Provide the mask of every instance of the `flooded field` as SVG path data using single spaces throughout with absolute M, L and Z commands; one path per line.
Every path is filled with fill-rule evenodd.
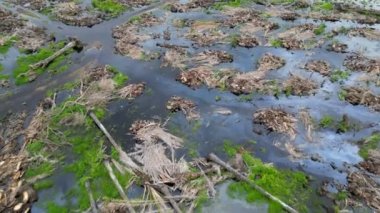
M 380 212 L 380 4 L 376 1 L 352 1 L 244 0 L 224 1 L 202 0 L 176 1 L 124 0 L 29 0 L 0 0 L 0 212 L 286 212 Z

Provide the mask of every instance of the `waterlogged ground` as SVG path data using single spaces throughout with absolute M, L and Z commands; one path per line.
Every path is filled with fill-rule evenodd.
M 160 199 L 156 190 L 148 184 L 166 183 L 182 209 L 209 212 L 282 212 L 281 207 L 265 198 L 243 182 L 237 182 L 225 171 L 208 161 L 195 159 L 215 153 L 265 189 L 301 212 L 327 212 L 357 209 L 375 212 L 380 210 L 379 168 L 380 116 L 380 32 L 379 5 L 374 2 L 363 2 L 363 6 L 334 4 L 327 2 L 304 4 L 300 1 L 261 1 L 257 4 L 249 1 L 232 1 L 225 3 L 210 1 L 118 1 L 87 1 L 64 3 L 37 1 L 7 0 L 0 3 L 2 21 L 0 25 L 0 59 L 1 171 L 17 170 L 3 174 L 0 211 L 67 212 L 91 210 L 89 194 L 93 194 L 100 212 L 127 211 L 124 198 L 114 186 L 104 162 L 111 162 L 119 181 L 136 211 L 172 211 L 166 196 Z M 157 178 L 154 174 L 147 180 L 118 166 L 119 155 L 89 117 L 89 112 L 94 112 L 122 148 L 150 175 L 152 165 L 160 165 Z M 31 67 L 71 42 L 77 44 L 45 66 L 32 69 Z M 152 140 L 158 143 L 154 150 L 163 148 L 157 141 L 164 142 L 167 157 L 143 161 L 157 152 L 148 153 Z M 187 182 L 179 181 L 178 175 L 204 171 L 208 174 Z M 172 165 L 175 171 L 162 167 L 161 162 Z M 213 198 L 210 181 L 217 191 Z M 175 149 L 175 160 L 167 153 Z

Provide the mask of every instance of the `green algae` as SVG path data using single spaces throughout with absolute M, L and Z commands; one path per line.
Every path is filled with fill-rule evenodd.
M 37 52 L 33 54 L 23 55 L 18 57 L 16 63 L 17 65 L 13 72 L 13 77 L 14 75 L 16 85 L 21 85 L 30 82 L 28 75 L 30 71 L 30 65 L 34 64 L 43 60 L 53 55 L 57 51 L 65 46 L 65 42 L 61 41 L 56 43 L 51 43 L 46 47 L 41 48 Z M 71 50 L 67 51 L 53 60 L 46 68 L 41 67 L 34 70 L 33 71 L 36 75 L 40 75 L 46 71 L 55 72 L 63 71 L 60 69 L 62 62 L 75 50 L 71 49 Z
M 35 190 L 39 191 L 51 188 L 54 184 L 52 180 L 44 180 L 40 181 L 34 184 L 34 186 L 33 186 Z
M 127 8 L 122 4 L 115 0 L 92 0 L 92 4 L 94 8 L 111 16 L 112 17 L 114 17 L 118 16 L 124 12 Z
M 378 149 L 378 147 L 380 143 L 380 133 L 375 133 L 370 136 L 364 139 L 363 143 L 364 144 L 360 146 L 359 155 L 364 159 L 368 159 L 369 155 L 369 151 L 372 150 Z
M 312 191 L 309 185 L 309 181 L 306 175 L 301 172 L 275 168 L 271 165 L 263 163 L 260 159 L 256 158 L 246 151 L 241 152 L 244 162 L 248 168 L 248 178 L 256 184 L 275 196 L 292 206 L 294 208 L 301 212 L 307 212 L 306 202 L 310 199 Z M 228 190 L 228 195 L 233 198 L 244 199 L 248 202 L 266 202 L 269 206 L 269 212 L 282 212 L 282 209 L 280 205 L 269 200 L 260 193 L 252 188 L 248 183 L 242 182 L 234 182 L 229 185 Z M 234 147 L 231 145 L 225 145 L 225 150 L 228 155 L 233 157 L 233 154 L 238 152 L 238 147 Z
M 319 126 L 323 128 L 327 128 L 332 126 L 334 122 L 334 120 L 332 116 L 326 115 L 319 121 Z
M 6 54 L 13 45 L 15 41 L 16 43 L 17 39 L 15 36 L 12 37 L 6 40 L 3 44 L 4 45 L 0 45 L 0 55 L 2 55 Z

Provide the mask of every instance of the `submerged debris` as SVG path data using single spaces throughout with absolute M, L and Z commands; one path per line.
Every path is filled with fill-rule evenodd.
M 349 69 L 355 71 L 362 71 L 370 73 L 380 73 L 380 60 L 371 59 L 364 56 L 357 54 L 353 54 L 355 55 L 350 55 L 346 57 L 344 61 L 344 65 Z
M 304 68 L 310 71 L 316 72 L 324 76 L 329 76 L 331 71 L 331 69 L 329 63 L 323 60 L 311 60 L 305 64 Z
M 295 117 L 281 109 L 263 109 L 256 111 L 253 115 L 254 123 L 256 123 L 264 125 L 268 128 L 268 130 L 289 135 L 290 137 L 294 139 L 296 135 L 296 124 L 297 120 Z
M 365 90 L 360 88 L 354 87 L 349 87 L 344 89 L 343 88 L 344 94 L 344 100 L 354 105 L 363 105 L 367 106 L 376 111 L 380 111 L 380 97 L 375 95 L 369 90 Z
M 80 5 L 74 2 L 65 2 L 63 3 L 57 4 L 54 8 L 53 14 L 57 17 L 57 19 L 68 25 L 79 26 L 85 26 L 90 27 L 94 25 L 98 24 L 103 21 L 102 16 L 102 14 L 96 11 L 88 11 L 88 9 L 85 9 Z
M 168 101 L 166 105 L 166 108 L 172 112 L 182 111 L 188 120 L 192 120 L 200 118 L 200 116 L 198 112 L 196 110 L 196 105 L 191 100 L 187 99 L 177 96 L 173 96 Z

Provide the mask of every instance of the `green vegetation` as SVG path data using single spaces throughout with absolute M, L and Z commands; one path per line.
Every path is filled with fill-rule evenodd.
M 320 35 L 324 33 L 326 28 L 326 25 L 323 23 L 319 25 L 318 28 L 314 29 L 314 34 L 316 35 Z
M 330 80 L 333 82 L 338 82 L 342 83 L 343 81 L 348 79 L 350 75 L 350 72 L 348 71 L 337 70 L 333 71 L 330 77 Z
M 344 115 L 343 118 L 338 122 L 337 127 L 337 132 L 340 133 L 344 133 L 349 131 L 352 127 L 348 121 L 348 120 L 344 118 Z
M 12 46 L 13 44 L 17 39 L 16 37 L 10 37 L 12 38 L 8 38 L 3 44 L 4 45 L 0 45 L 0 55 L 5 54 L 7 53 Z
M 50 174 L 53 172 L 54 168 L 53 164 L 49 162 L 43 162 L 39 163 L 34 163 L 31 165 L 29 165 L 28 169 L 25 174 L 25 177 L 28 178 L 34 177 L 38 175 L 46 174 Z
M 340 92 L 339 90 L 338 96 L 339 100 L 344 101 L 345 100 L 347 95 L 348 95 L 346 90 L 341 90 Z
M 315 10 L 331 11 L 334 9 L 334 5 L 330 2 L 319 2 L 315 4 L 314 4 L 312 8 Z
M 235 48 L 236 47 L 238 46 L 239 40 L 239 35 L 235 34 L 233 35 L 231 35 L 228 40 L 229 40 L 230 45 Z
M 142 19 L 140 15 L 136 15 L 138 16 L 134 16 L 129 19 L 129 23 L 136 25 L 141 23 Z
M 98 10 L 106 13 L 113 17 L 115 17 L 119 15 L 124 12 L 127 8 L 122 4 L 115 0 L 92 0 L 92 4 L 94 8 L 98 9 Z
M 192 132 L 194 133 L 198 131 L 202 126 L 202 122 L 200 120 L 196 120 L 192 122 Z
M 72 50 L 68 51 L 57 58 L 53 61 L 45 68 L 40 67 L 34 70 L 30 70 L 30 65 L 34 64 L 51 56 L 58 50 L 65 46 L 65 42 L 61 41 L 61 42 L 48 44 L 48 46 L 40 49 L 37 53 L 18 57 L 17 62 L 17 66 L 14 71 L 14 75 L 15 79 L 17 85 L 28 83 L 30 80 L 30 76 L 39 75 L 43 73 L 48 70 L 53 72 L 56 71 L 60 71 L 59 67 L 61 66 L 63 61 L 74 51 Z
M 283 47 L 283 42 L 281 40 L 277 39 L 270 39 L 270 41 L 269 41 L 271 45 L 272 46 L 277 48 L 282 47 Z
M 53 202 L 47 202 L 45 205 L 46 209 L 48 213 L 67 213 L 70 211 L 65 207 L 61 206 Z
M 326 115 L 320 120 L 319 125 L 320 127 L 325 128 L 331 127 L 334 122 L 334 121 L 333 117 L 329 116 L 330 115 Z
M 226 154 L 230 157 L 232 157 L 236 155 L 237 153 L 237 147 L 234 145 L 233 145 L 232 141 L 228 140 L 224 140 L 223 147 Z
M 268 164 L 263 163 L 260 159 L 254 157 L 246 151 L 242 151 L 243 161 L 248 167 L 249 174 L 248 175 L 249 179 L 272 194 L 295 208 L 301 212 L 307 212 L 306 204 L 310 197 L 312 192 L 308 185 L 308 178 L 304 173 L 295 171 L 278 169 Z M 269 212 L 282 212 L 282 209 L 280 205 L 274 202 L 269 200 L 260 193 L 252 188 L 247 182 L 236 182 L 229 185 L 228 194 L 233 198 L 245 198 L 247 202 L 265 202 L 269 204 Z M 230 156 L 238 151 L 236 147 L 235 149 L 229 145 L 225 147 Z
M 111 71 L 114 73 L 113 81 L 115 82 L 117 87 L 123 86 L 128 79 L 128 76 L 127 76 L 116 69 L 117 68 L 112 67 Z
M 50 188 L 53 186 L 53 181 L 49 180 L 43 180 L 41 181 L 40 181 L 34 184 L 34 189 L 38 191 Z
M 247 4 L 251 3 L 268 4 L 268 3 L 273 5 L 284 4 L 289 4 L 294 2 L 296 0 L 227 0 L 229 1 L 224 1 L 215 3 L 213 6 L 214 9 L 221 10 L 226 6 L 231 7 L 240 7 Z
M 348 197 L 348 192 L 344 191 L 342 191 L 338 192 L 335 196 L 335 200 L 342 201 L 347 199 Z
M 221 99 L 221 96 L 215 96 L 215 101 L 217 102 L 221 101 L 222 97 Z
M 373 134 L 364 140 L 363 145 L 362 144 L 359 151 L 359 155 L 364 159 L 367 159 L 369 155 L 369 150 L 373 150 L 378 149 L 378 148 L 380 141 L 380 133 L 377 133 Z
M 253 93 L 249 93 L 251 94 L 244 94 L 239 96 L 239 102 L 249 102 L 253 100 L 253 95 L 254 97 Z
M 0 75 L 0 80 L 6 80 L 10 78 L 10 76 L 9 75 L 1 74 Z
M 4 68 L 2 64 L 0 64 L 0 72 L 3 71 Z

